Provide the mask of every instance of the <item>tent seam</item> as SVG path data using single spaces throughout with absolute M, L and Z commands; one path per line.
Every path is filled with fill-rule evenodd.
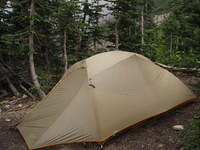
M 99 119 L 98 115 L 95 101 L 91 99 L 93 105 L 94 105 L 93 109 L 95 116 L 96 131 L 99 138 L 100 138 L 100 132 Z M 93 94 L 89 87 L 88 85 L 87 89 L 88 87 L 88 93 L 90 98 L 95 97 L 94 95 L 94 91 Z M 89 81 L 89 75 L 88 70 L 87 61 L 85 60 L 86 69 L 88 81 Z M 89 85 L 89 82 L 88 83 Z

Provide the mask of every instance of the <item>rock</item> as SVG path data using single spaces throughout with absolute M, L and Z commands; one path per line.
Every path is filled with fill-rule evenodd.
M 2 109 L 0 109 L 0 114 L 2 111 Z
M 200 114 L 197 114 L 192 117 L 195 119 L 200 119 Z
M 8 109 L 10 108 L 10 104 L 9 106 L 8 104 L 4 106 L 7 110 Z
M 22 104 L 18 104 L 18 108 L 19 106 L 20 108 L 24 105 Z
M 10 122 L 12 120 L 10 118 L 6 118 L 5 120 L 6 122 Z
M 184 130 L 184 126 L 182 125 L 174 125 L 172 128 L 175 130 L 180 131 Z
M 163 144 L 159 144 L 158 147 L 161 148 L 165 146 Z
M 14 96 L 12 97 L 10 98 L 12 99 L 16 99 L 16 97 Z
M 22 98 L 26 98 L 29 97 L 25 94 L 23 94 Z
M 169 137 L 169 142 L 174 143 L 175 143 L 174 139 L 170 136 Z

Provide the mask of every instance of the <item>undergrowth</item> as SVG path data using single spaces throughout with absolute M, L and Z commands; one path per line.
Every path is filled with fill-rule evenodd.
M 194 120 L 190 123 L 188 125 L 187 124 L 185 129 L 181 135 L 182 140 L 183 144 L 182 145 L 184 149 L 185 150 L 200 150 L 200 107 L 197 112 L 194 115 L 195 120 Z M 200 83 L 196 84 L 192 86 L 195 87 L 197 89 L 197 93 L 196 93 L 199 97 L 200 93 Z
M 192 121 L 189 125 L 187 125 L 185 130 L 182 134 L 182 137 L 184 150 L 200 150 L 200 119 Z

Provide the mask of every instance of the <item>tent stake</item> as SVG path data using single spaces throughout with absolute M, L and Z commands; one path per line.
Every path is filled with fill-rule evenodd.
M 103 150 L 104 146 L 105 145 L 101 144 L 100 147 L 101 150 Z
M 86 142 L 81 143 L 83 144 L 84 148 L 87 148 L 87 146 Z

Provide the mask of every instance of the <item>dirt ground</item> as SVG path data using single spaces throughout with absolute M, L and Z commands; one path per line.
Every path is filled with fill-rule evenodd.
M 181 146 L 180 135 L 180 131 L 176 131 L 171 128 L 175 125 L 185 125 L 195 118 L 193 113 L 200 109 L 200 99 L 191 103 L 178 108 L 163 115 L 150 120 L 145 122 L 142 126 L 135 128 L 130 128 L 122 133 L 114 137 L 104 145 L 104 150 L 184 150 Z M 8 99 L 0 100 L 0 150 L 27 150 L 26 146 L 22 138 L 19 133 L 16 129 L 11 127 L 20 121 L 26 113 L 30 111 L 32 107 L 36 104 L 29 99 L 25 98 L 20 100 L 16 100 L 15 98 L 10 98 Z M 43 148 L 40 150 L 99 150 L 100 146 L 95 143 L 87 143 L 85 147 L 82 143 L 78 144 L 72 144 L 60 145 L 47 148 Z M 194 84 L 200 82 L 199 78 L 189 76 L 181 74 L 177 74 L 181 80 L 185 82 L 195 93 L 196 89 L 191 87 L 190 84 Z

